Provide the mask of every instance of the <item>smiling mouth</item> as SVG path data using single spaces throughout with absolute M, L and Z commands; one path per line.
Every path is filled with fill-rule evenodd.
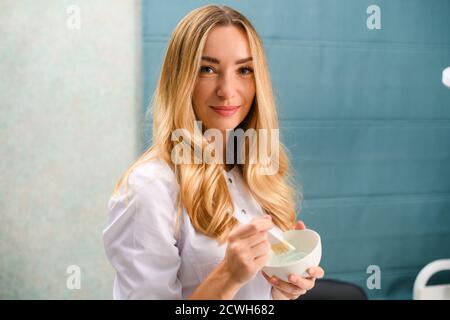
M 210 106 L 214 111 L 222 116 L 223 116 L 227 117 L 232 115 L 235 114 L 240 107 L 241 106 Z

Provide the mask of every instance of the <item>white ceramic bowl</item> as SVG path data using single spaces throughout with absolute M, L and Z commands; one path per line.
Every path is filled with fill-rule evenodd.
M 298 249 L 300 251 L 304 252 L 306 255 L 300 259 L 292 262 L 281 265 L 275 264 L 272 258 L 273 253 L 271 252 L 270 257 L 266 265 L 262 270 L 270 276 L 275 276 L 282 280 L 288 282 L 288 276 L 291 274 L 295 274 L 304 277 L 308 277 L 307 269 L 318 266 L 320 262 L 322 253 L 321 240 L 318 233 L 309 229 L 305 229 L 301 230 L 290 230 L 283 233 L 285 239 Z

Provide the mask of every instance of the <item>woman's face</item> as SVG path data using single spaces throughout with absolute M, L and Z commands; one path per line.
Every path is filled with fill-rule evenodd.
M 210 31 L 206 41 L 203 53 L 197 82 L 193 94 L 193 105 L 197 117 L 207 129 L 215 128 L 223 132 L 227 129 L 234 129 L 242 122 L 250 110 L 255 94 L 255 84 L 251 52 L 246 33 L 235 26 L 217 26 Z

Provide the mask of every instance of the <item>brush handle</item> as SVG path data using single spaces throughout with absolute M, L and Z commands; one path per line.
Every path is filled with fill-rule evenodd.
M 279 243 L 285 241 L 284 238 L 282 230 L 280 229 L 276 226 L 275 226 L 269 230 L 268 233 L 268 240 L 271 244 L 271 245 Z
M 283 232 L 281 229 L 274 224 L 272 228 L 268 230 L 268 240 L 271 244 L 271 245 L 279 243 L 284 241 Z M 240 223 L 244 225 L 250 223 L 254 216 L 246 215 L 240 215 L 238 214 L 234 216 Z

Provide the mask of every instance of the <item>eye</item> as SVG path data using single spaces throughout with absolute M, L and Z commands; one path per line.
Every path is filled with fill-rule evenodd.
M 246 66 L 239 68 L 239 74 L 244 75 L 248 75 L 252 73 L 253 73 L 253 69 L 250 67 Z
M 210 66 L 201 66 L 200 69 L 200 73 L 208 74 L 212 74 L 215 70 Z

